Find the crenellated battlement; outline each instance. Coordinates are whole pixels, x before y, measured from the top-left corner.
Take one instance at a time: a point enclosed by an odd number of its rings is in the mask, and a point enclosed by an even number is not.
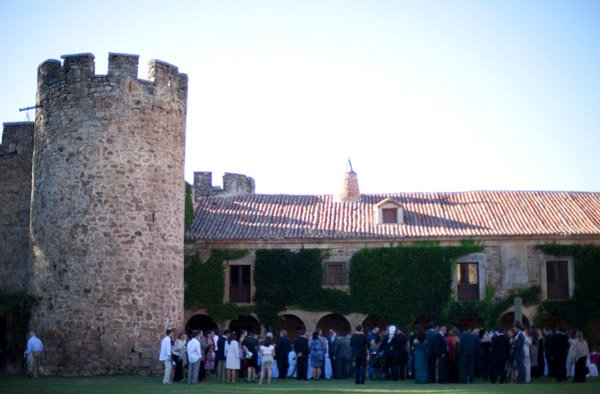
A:
[[[255,182],[253,178],[242,174],[230,173],[225,173],[223,176],[223,187],[215,186],[212,185],[212,172],[202,171],[196,171],[194,174],[193,188],[194,194],[194,201],[196,204],[201,197],[216,195],[226,196],[231,195],[255,194]]]
[[[138,80],[138,74],[139,56],[131,54],[109,53],[107,75],[95,75],[95,56],[90,53],[72,54],[62,55],[63,62],[55,59],[46,60],[38,68],[38,90],[52,87],[59,82],[78,86],[82,84],[91,85],[109,83],[116,83],[134,80],[138,81],[140,86],[146,86],[150,81],[152,86],[170,89],[183,98],[187,97],[187,75],[180,73],[177,67],[166,62],[158,60],[151,60],[148,65],[148,80]]]
[[[139,56],[137,55],[114,53],[109,53],[108,68],[108,76],[110,77],[128,79],[137,79],[139,59]]]
[[[23,152],[23,149],[27,147],[30,152],[33,139],[34,122],[11,122],[9,123],[4,123],[3,126],[2,139],[0,145],[0,158],[5,156],[18,154]]]

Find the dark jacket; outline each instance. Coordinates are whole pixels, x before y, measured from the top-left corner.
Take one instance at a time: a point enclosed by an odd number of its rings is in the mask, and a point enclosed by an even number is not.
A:
[[[289,340],[287,336],[283,336],[285,337],[280,337],[278,341],[275,346],[275,350],[276,358],[280,358],[285,359],[287,360],[289,352],[291,351],[291,346]]]
[[[511,348],[510,343],[509,337],[503,334],[494,335],[492,339],[491,350],[491,359],[501,365],[505,364],[509,357]]]
[[[440,332],[438,332],[435,337],[435,347],[434,345],[436,357],[448,356],[448,346],[444,337]]]
[[[226,358],[224,352],[225,348],[226,338],[222,335],[220,335],[217,340],[217,344],[216,357],[217,360],[225,360]]]
[[[464,331],[460,336],[458,346],[458,354],[459,358],[467,357],[469,355],[477,355],[479,351],[480,339],[475,335],[469,331]]]
[[[344,337],[338,337],[334,344],[333,350],[332,352],[333,356],[337,359],[351,359],[350,341]]]
[[[560,360],[566,360],[568,354],[569,348],[569,339],[565,334],[561,332],[557,332],[551,337],[550,350],[551,357]]]
[[[309,353],[308,339],[306,337],[298,335],[295,339],[293,344],[293,348],[297,355],[297,357],[307,357]],[[302,356],[300,356],[300,353],[302,353]]]
[[[361,333],[356,333],[351,336],[350,345],[353,350],[354,357],[358,359],[366,359],[368,354],[368,350],[369,344],[367,340],[365,335]]]

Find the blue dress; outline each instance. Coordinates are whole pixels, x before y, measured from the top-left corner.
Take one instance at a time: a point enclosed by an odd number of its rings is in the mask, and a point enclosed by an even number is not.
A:
[[[310,363],[312,367],[322,367],[324,363],[324,348],[323,344],[320,339],[314,339],[310,341],[309,346],[310,353],[309,355],[310,359]]]
[[[427,372],[427,363],[426,346],[425,342],[420,342],[416,340],[413,343],[414,360],[415,378],[415,383],[424,384],[428,383]]]

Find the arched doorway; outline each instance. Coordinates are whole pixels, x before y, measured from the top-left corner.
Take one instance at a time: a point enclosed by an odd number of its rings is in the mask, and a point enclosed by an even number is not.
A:
[[[504,329],[508,329],[512,328],[514,323],[515,317],[514,312],[508,312],[501,316],[500,322],[500,326]],[[527,327],[531,327],[531,323],[529,319],[524,315],[522,315],[522,320],[521,322],[523,326]]]
[[[472,330],[476,328],[479,328],[483,326],[483,320],[477,317],[472,316],[468,316],[466,317],[462,317],[458,322],[458,326],[459,328],[466,327]],[[490,328],[495,330],[495,327]]]
[[[346,318],[340,314],[336,314],[332,313],[325,316],[321,318],[317,324],[316,329],[320,329],[323,331],[323,335],[327,336],[330,329],[334,330],[340,335],[345,335],[351,332],[351,328],[350,324]]]
[[[591,326],[589,337],[587,341],[589,345],[590,352],[596,352],[600,351],[600,317],[592,321]]]
[[[375,327],[379,327],[380,331],[384,331],[389,324],[391,323],[389,319],[384,317],[374,316],[376,315],[369,315],[362,323],[365,333],[371,330]]]
[[[281,316],[281,317],[276,326],[276,335],[278,336],[281,330],[286,330],[289,339],[292,340],[297,336],[300,331],[306,330],[306,326],[300,318],[294,315],[290,314],[285,314]]]
[[[229,325],[229,330],[235,332],[239,336],[242,329],[246,330],[246,331],[255,333],[260,335],[261,331],[261,326],[257,319],[250,315],[241,315],[236,319],[232,320]]]
[[[185,331],[189,334],[194,330],[202,330],[205,334],[209,330],[214,330],[218,328],[216,323],[215,323],[214,319],[207,315],[203,314],[198,314],[191,317],[186,324]]]

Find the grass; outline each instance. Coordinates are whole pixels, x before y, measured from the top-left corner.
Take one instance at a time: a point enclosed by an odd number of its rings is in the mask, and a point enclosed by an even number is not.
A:
[[[591,393],[600,393],[600,379],[593,378],[582,384],[575,384],[570,382],[556,383],[553,379],[542,378],[525,385],[510,384],[496,385],[481,381],[471,385],[452,384],[444,385],[418,385],[413,382],[367,381],[365,385],[356,386],[351,379],[340,381],[302,381],[288,380],[282,381],[274,380],[272,385],[249,384],[243,381],[232,384],[209,382],[202,382],[195,386],[179,383],[163,385],[160,377],[118,376],[98,376],[94,377],[44,377],[37,380],[31,380],[24,377],[0,377],[0,393],[45,393],[108,393],[113,394],[124,393],[128,394],[175,393],[242,393],[246,394],[257,393],[276,393],[289,394],[304,393],[308,394],[331,393],[442,393],[532,393],[551,394],[574,393],[580,394]]]

